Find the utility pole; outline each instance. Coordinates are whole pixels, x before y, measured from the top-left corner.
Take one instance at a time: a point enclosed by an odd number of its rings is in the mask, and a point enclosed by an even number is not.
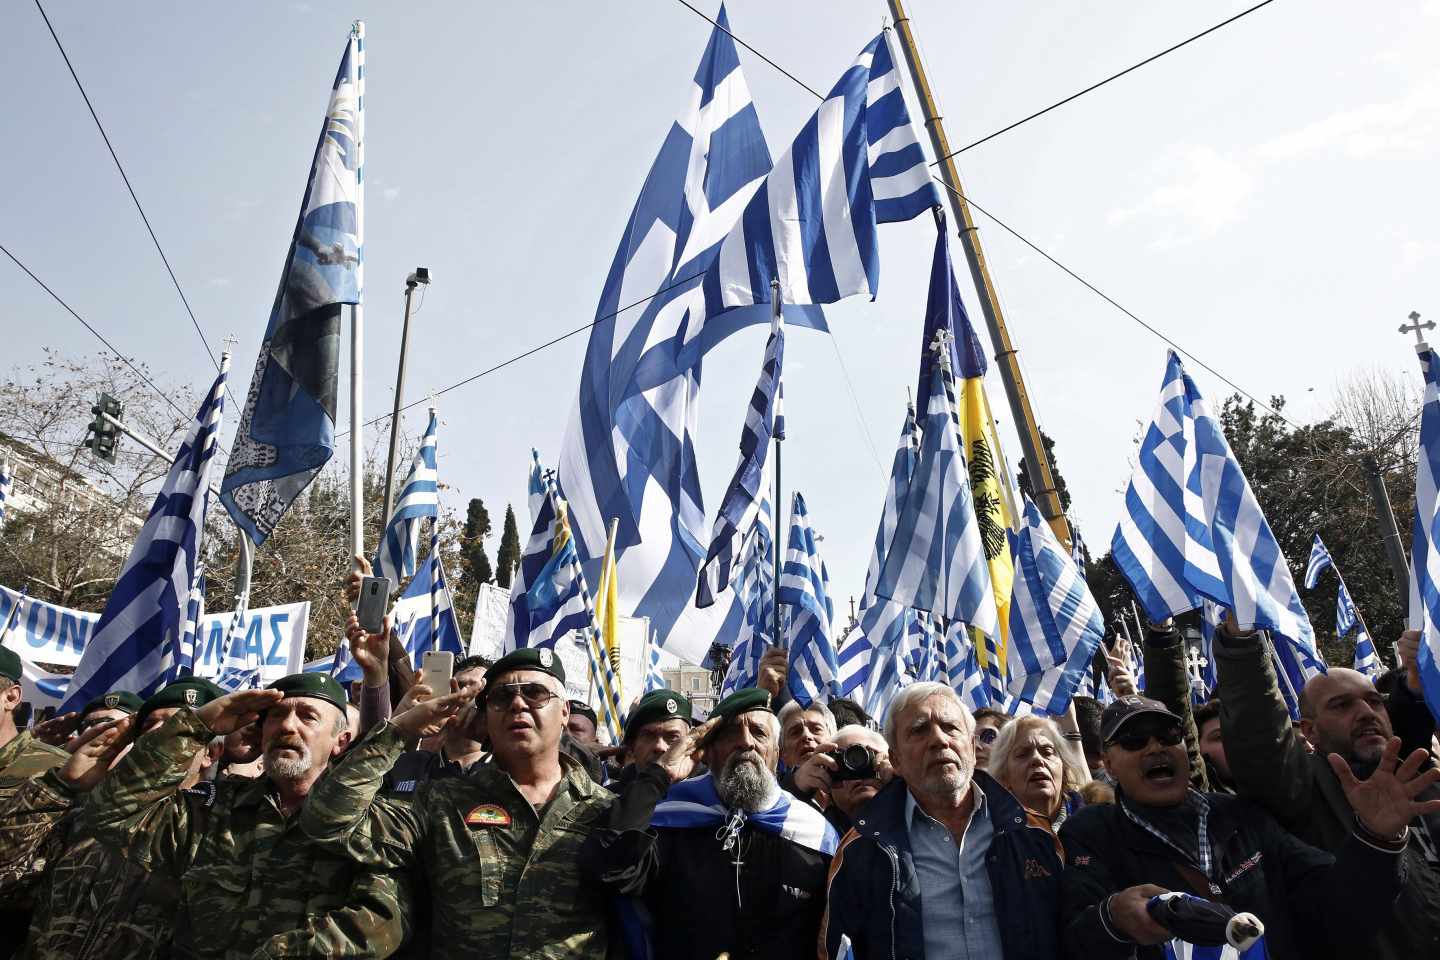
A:
[[[403,403],[403,396],[408,350],[408,335],[412,312],[413,295],[418,285],[430,285],[430,273],[427,267],[418,267],[406,278],[404,317],[390,430],[381,525],[388,524],[393,506],[393,486],[398,439],[398,423]]]
[[[1024,456],[1026,469],[1037,505],[1065,549],[1070,549],[1071,535],[1061,504],[1056,483],[1034,415],[993,281],[990,275],[947,137],[942,124],[942,118],[919,55],[910,20],[900,0],[888,0],[900,42],[924,116],[931,143],[937,157],[940,177],[944,183],[981,307]]]

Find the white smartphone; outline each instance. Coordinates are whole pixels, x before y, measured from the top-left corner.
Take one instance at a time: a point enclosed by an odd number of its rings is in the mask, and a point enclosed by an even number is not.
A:
[[[453,652],[431,650],[423,654],[421,676],[419,682],[427,686],[438,696],[449,693],[455,658]]]

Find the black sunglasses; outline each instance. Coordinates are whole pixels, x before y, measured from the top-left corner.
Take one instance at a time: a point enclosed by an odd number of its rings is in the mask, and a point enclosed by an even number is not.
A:
[[[1169,727],[1158,730],[1145,730],[1123,733],[1109,740],[1107,745],[1116,745],[1129,752],[1137,752],[1145,748],[1152,738],[1157,740],[1160,745],[1168,747],[1180,744],[1183,739],[1183,731],[1178,727]]]
[[[499,712],[508,708],[517,693],[530,708],[541,709],[557,696],[548,686],[538,682],[500,684],[486,692],[486,705],[491,710]]]

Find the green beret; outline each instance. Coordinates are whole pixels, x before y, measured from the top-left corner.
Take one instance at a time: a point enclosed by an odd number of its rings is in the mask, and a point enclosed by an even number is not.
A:
[[[143,702],[137,712],[137,727],[143,727],[145,716],[157,709],[188,706],[194,708],[198,708],[224,695],[226,691],[208,679],[193,677],[189,677],[167,685]]]
[[[5,647],[0,647],[0,676],[17,683],[21,681],[23,674],[21,660],[17,652]]]
[[[627,719],[624,732],[624,739],[627,743],[637,734],[641,727],[653,723],[676,719],[680,719],[693,724],[692,706],[689,700],[680,693],[667,689],[658,689],[644,695],[638,702]]]
[[[332,703],[343,712],[348,701],[344,690],[336,679],[327,674],[315,672],[306,672],[289,675],[269,684],[267,689],[279,690],[287,697],[310,697]]]
[[[135,693],[127,691],[111,691],[93,700],[82,709],[82,716],[97,710],[105,709],[120,710],[129,715],[133,715],[139,712],[144,705],[144,701]]]
[[[737,691],[721,700],[712,711],[711,718],[720,717],[727,722],[740,714],[756,710],[763,710],[767,712],[773,712],[771,705],[771,694],[766,690],[758,688],[746,688]]]
[[[520,648],[500,658],[486,671],[485,678],[487,687],[498,677],[507,673],[523,670],[530,670],[545,673],[554,677],[564,684],[565,674],[561,659],[551,648]]]
[[[598,730],[598,720],[596,712],[590,705],[582,701],[572,699],[568,701],[571,715],[577,714],[588,718],[591,722]]]

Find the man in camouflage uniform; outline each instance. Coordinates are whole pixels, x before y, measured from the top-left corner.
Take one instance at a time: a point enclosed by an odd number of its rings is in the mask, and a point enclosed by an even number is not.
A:
[[[200,706],[225,694],[211,681],[191,678],[169,685],[144,702],[133,694],[107,693],[82,712],[82,731],[69,762],[24,785],[0,811],[0,863],[18,865],[28,856],[41,879],[34,896],[35,909],[24,954],[26,958],[144,958],[169,956],[179,888],[174,876],[149,870],[116,847],[98,841],[80,820],[79,810],[88,792],[100,782],[127,742],[133,723],[116,724],[112,730],[86,735],[94,725],[85,723],[94,715],[108,716],[104,724],[138,714],[145,717],[141,735],[158,727],[170,715],[193,699]],[[220,749],[213,742],[193,755],[180,790],[194,788],[202,769],[213,762]]]
[[[597,886],[583,882],[576,861],[579,848],[612,800],[559,745],[568,715],[562,664],[550,649],[521,649],[502,658],[487,671],[484,695],[486,725],[494,760],[472,767],[464,776],[429,780],[409,800],[381,794],[382,777],[404,749],[406,737],[415,735],[439,717],[453,715],[471,694],[463,691],[423,701],[373,729],[316,789],[301,817],[305,832],[326,848],[382,871],[419,866],[434,893],[429,899],[429,916],[416,919],[428,927],[432,956],[521,960],[602,960],[608,952],[604,896]]]
[[[296,817],[329,764],[348,744],[342,689],[324,674],[298,674],[276,681],[269,689],[236,692],[194,709],[182,708],[153,732],[140,738],[127,756],[88,797],[79,822],[101,842],[115,845],[143,868],[175,879],[179,888],[173,947],[176,957],[237,958],[256,956],[389,956],[404,940],[409,906],[407,889],[396,875],[369,872],[352,861],[323,852],[305,841]],[[261,716],[265,776],[255,781],[206,782],[201,790],[178,791],[197,749]]]

